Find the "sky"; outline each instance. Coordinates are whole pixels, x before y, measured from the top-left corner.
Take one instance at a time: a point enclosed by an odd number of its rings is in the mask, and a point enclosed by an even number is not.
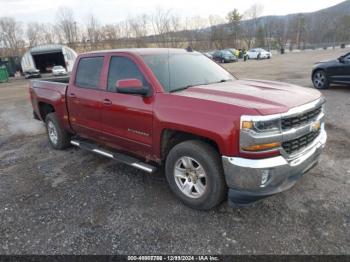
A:
[[[83,22],[89,14],[94,14],[101,23],[116,23],[129,17],[144,13],[152,13],[156,8],[171,9],[174,13],[183,17],[199,16],[204,17],[211,15],[218,15],[224,18],[228,12],[236,8],[242,13],[255,3],[264,6],[263,15],[283,15],[293,13],[316,11],[339,3],[345,0],[215,0],[153,0],[54,0],[0,0],[0,17],[5,16],[15,17],[16,19],[25,23],[30,22],[36,22],[55,23],[55,13],[60,6],[71,7],[74,11],[77,22]]]

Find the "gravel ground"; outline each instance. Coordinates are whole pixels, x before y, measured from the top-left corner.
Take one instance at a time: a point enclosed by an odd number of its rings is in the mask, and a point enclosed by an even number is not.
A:
[[[216,209],[206,212],[192,210],[179,203],[170,191],[162,173],[148,175],[132,168],[75,148],[64,151],[56,151],[50,148],[43,128],[40,122],[32,120],[31,111],[26,89],[28,82],[24,80],[13,80],[7,84],[0,84],[0,254],[7,254],[204,254],[350,254],[350,113],[350,87],[334,87],[323,92],[327,99],[327,127],[329,139],[320,164],[303,178],[291,190],[260,202],[249,208],[231,209],[224,203]],[[269,79],[288,82],[311,87],[310,72],[312,64],[317,61],[337,57],[341,50],[322,50],[276,56],[272,60],[242,62],[224,65],[239,77]]]

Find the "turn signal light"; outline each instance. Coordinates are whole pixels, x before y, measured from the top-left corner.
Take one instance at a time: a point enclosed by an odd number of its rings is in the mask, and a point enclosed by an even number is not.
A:
[[[243,150],[245,151],[254,152],[263,151],[280,147],[281,145],[281,143],[277,142],[276,143],[272,143],[256,145],[246,147],[242,147]]]
[[[251,121],[243,121],[242,124],[242,128],[245,129],[252,129],[253,127],[253,122]]]

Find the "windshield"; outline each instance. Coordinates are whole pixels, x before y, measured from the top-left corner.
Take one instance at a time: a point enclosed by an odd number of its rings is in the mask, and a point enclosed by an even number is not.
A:
[[[224,55],[231,56],[233,55],[230,51],[226,50],[222,51],[223,56]]]
[[[172,92],[184,89],[193,86],[197,86],[234,80],[235,78],[229,73],[210,59],[199,53],[195,52],[188,53],[145,55],[143,57],[145,62],[151,69],[165,90],[165,91]]]
[[[63,69],[63,67],[61,66],[55,66],[52,68],[56,70],[59,69]]]

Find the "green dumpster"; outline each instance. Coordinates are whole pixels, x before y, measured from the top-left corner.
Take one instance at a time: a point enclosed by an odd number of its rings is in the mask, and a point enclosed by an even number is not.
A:
[[[5,66],[1,66],[0,69],[0,83],[7,82],[8,82],[9,78],[8,79],[8,74],[7,70]]]

